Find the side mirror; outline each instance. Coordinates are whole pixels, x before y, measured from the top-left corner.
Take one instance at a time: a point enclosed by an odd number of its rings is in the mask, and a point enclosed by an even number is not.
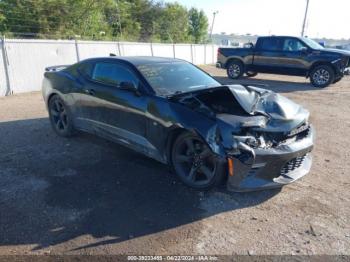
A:
[[[303,47],[299,50],[304,54],[308,53],[308,48],[307,47]]]
[[[129,91],[133,92],[137,94],[139,94],[138,90],[136,86],[133,82],[129,82],[126,81],[122,82],[121,82],[119,86],[120,89]]]
[[[250,42],[245,44],[244,43],[244,48],[246,48],[250,49],[254,48],[254,44]]]

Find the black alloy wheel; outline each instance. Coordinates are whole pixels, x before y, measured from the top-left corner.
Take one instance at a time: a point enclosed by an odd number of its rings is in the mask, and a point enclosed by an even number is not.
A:
[[[238,60],[233,60],[229,62],[227,66],[227,76],[232,79],[237,79],[243,75],[244,71],[244,66],[242,62]]]
[[[310,80],[312,84],[314,87],[323,88],[328,86],[333,83],[335,78],[334,71],[330,66],[326,65],[319,65],[321,66],[316,66],[312,71],[310,75]]]
[[[74,131],[68,109],[67,108],[62,99],[56,95],[50,99],[49,104],[49,115],[51,124],[55,132],[59,135],[64,137],[68,137],[73,135],[73,131]]]
[[[333,81],[333,85],[334,84],[342,80],[342,77],[340,77],[336,79]]]
[[[205,143],[197,136],[191,133],[184,133],[178,137],[173,146],[172,151],[172,165],[175,172],[183,183],[193,188],[198,189],[206,190],[221,183],[224,173],[222,170],[220,162],[217,157]]]

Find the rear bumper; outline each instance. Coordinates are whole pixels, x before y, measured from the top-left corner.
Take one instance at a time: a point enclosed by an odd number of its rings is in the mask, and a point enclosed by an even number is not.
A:
[[[252,164],[246,164],[237,158],[233,158],[234,172],[233,176],[228,176],[227,186],[228,190],[241,192],[244,191],[250,191],[261,190],[279,187],[293,182],[309,173],[312,163],[312,159],[311,152],[313,148],[314,136],[314,130],[311,125],[308,135],[303,139],[288,145],[282,145],[278,147],[269,149],[254,149],[255,157],[254,161],[248,161]]]
[[[221,62],[217,62],[216,65],[217,68],[223,68],[222,65],[222,63]]]

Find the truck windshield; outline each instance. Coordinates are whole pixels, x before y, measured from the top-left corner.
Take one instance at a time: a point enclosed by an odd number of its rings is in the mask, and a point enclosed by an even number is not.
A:
[[[216,81],[211,77],[196,67],[189,63],[185,62],[167,62],[163,63],[144,64],[137,66],[138,69],[148,82],[157,94],[164,96],[187,92],[218,86],[220,86],[220,83]]]
[[[302,38],[302,39],[307,45],[313,49],[324,49],[324,47],[320,45],[320,44],[313,40],[308,38]]]

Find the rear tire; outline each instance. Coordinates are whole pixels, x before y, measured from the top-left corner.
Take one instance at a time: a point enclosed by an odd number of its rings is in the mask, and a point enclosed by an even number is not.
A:
[[[175,141],[171,150],[171,164],[173,170],[181,181],[186,185],[192,188],[200,190],[208,190],[221,184],[225,176],[223,165],[218,156],[216,156],[202,139],[195,135],[189,132],[184,132]]]
[[[318,65],[320,66],[316,66],[311,72],[310,77],[310,81],[313,86],[319,88],[324,88],[328,86],[334,82],[335,76],[334,70],[329,66],[327,65]]]
[[[227,76],[232,79],[237,79],[241,77],[243,75],[244,71],[244,66],[242,62],[238,60],[231,60],[227,65]]]
[[[70,113],[69,109],[61,98],[57,95],[55,95],[50,99],[48,104],[49,116],[51,124],[52,127],[56,134],[63,137],[71,137],[75,132],[72,122],[71,114]]]

